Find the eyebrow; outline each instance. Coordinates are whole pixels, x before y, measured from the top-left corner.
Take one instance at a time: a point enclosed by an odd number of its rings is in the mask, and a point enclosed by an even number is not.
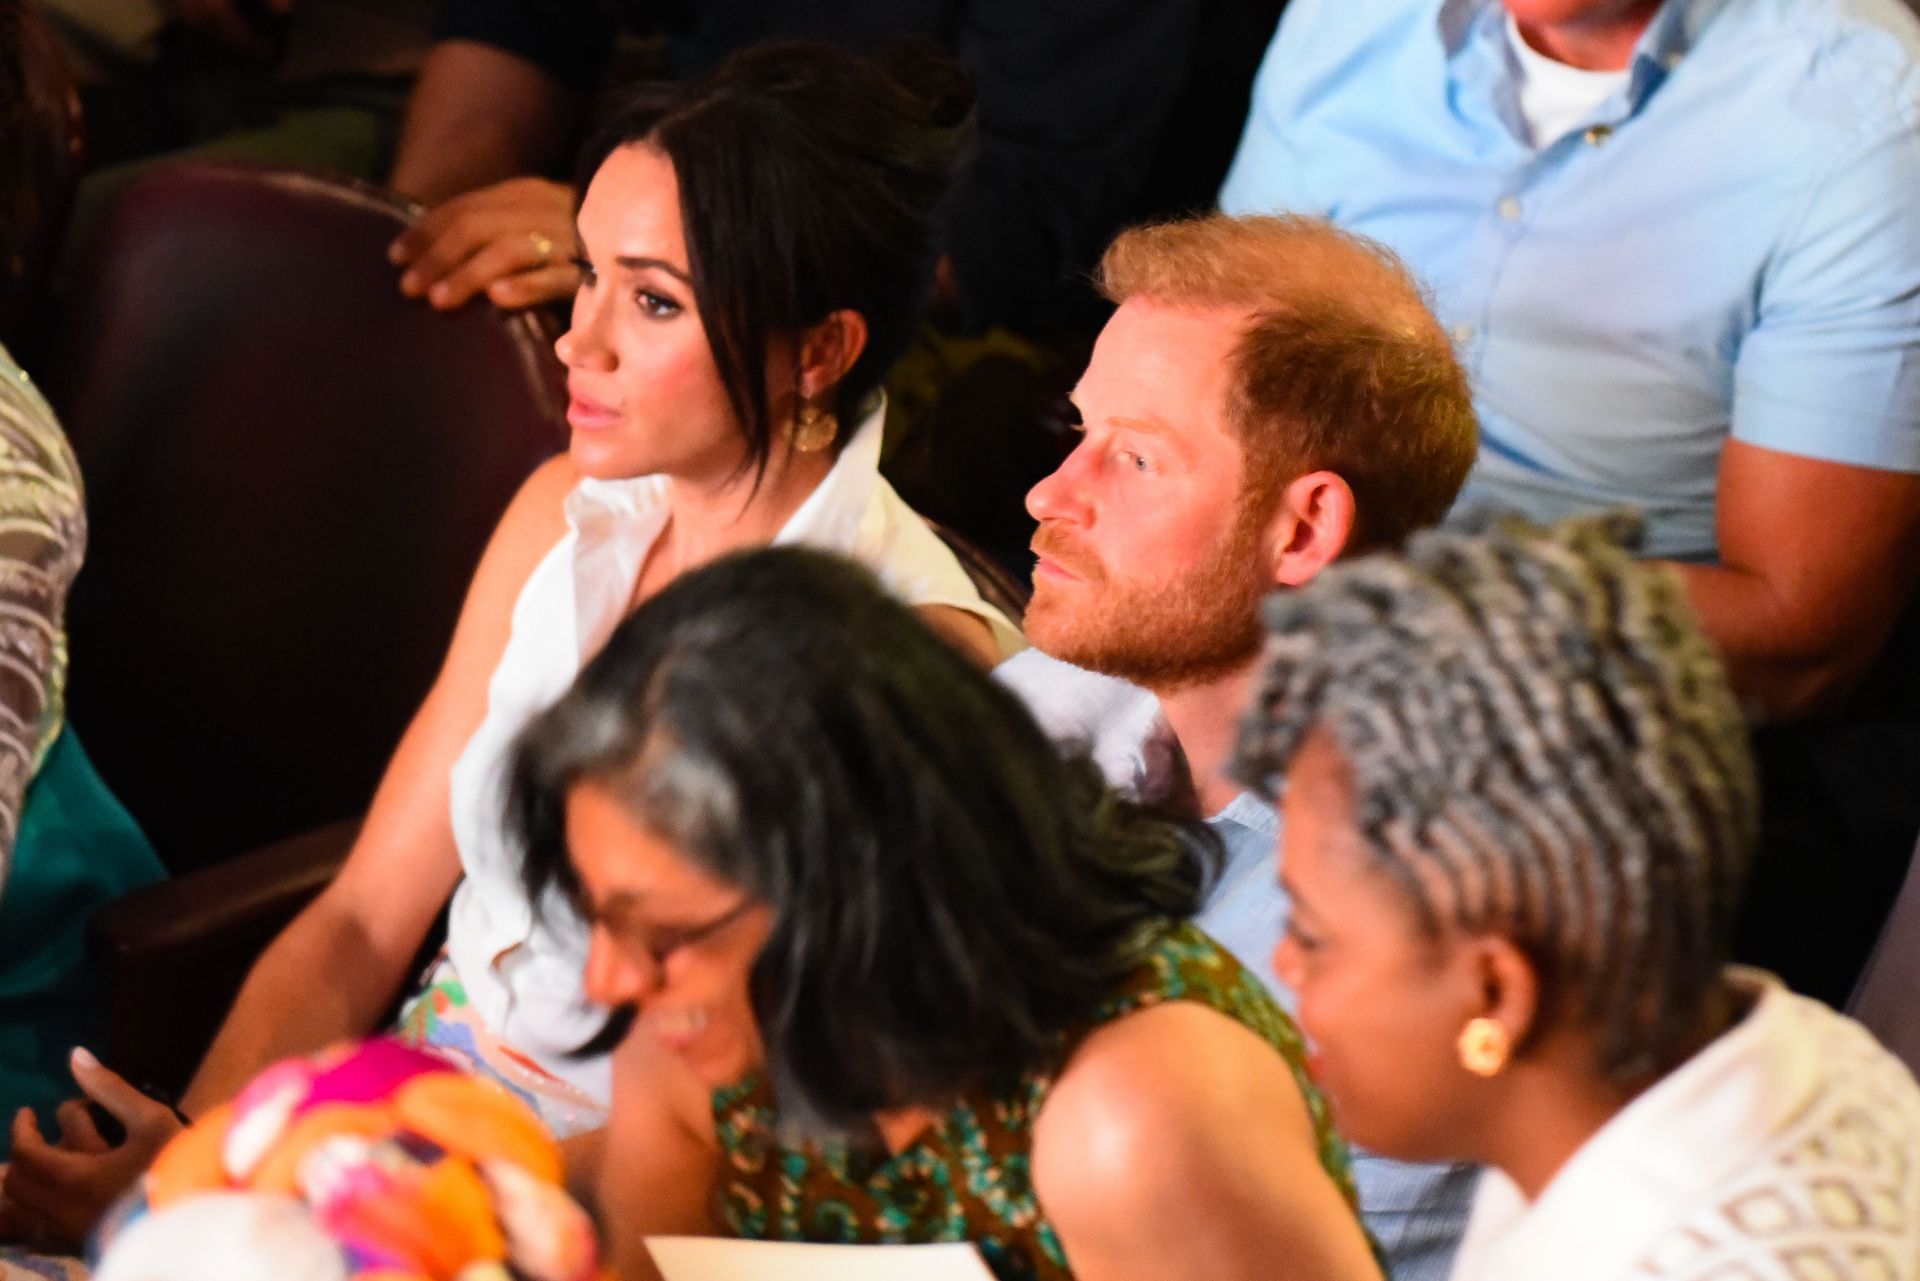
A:
[[[664,260],[652,257],[620,255],[615,260],[617,265],[630,270],[640,270],[655,269],[665,272],[690,287],[692,282],[687,272]]]
[[[646,899],[644,892],[627,889],[618,889],[610,893],[602,902],[587,902],[588,914],[592,919],[604,921],[619,919],[631,914]]]
[[[1111,424],[1157,437],[1170,437],[1172,433],[1169,425],[1156,417],[1140,417],[1124,415],[1112,415],[1107,419]]]

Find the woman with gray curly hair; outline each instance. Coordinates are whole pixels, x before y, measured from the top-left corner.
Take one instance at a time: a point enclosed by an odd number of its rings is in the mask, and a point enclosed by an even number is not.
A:
[[[1731,924],[1754,848],[1758,800],[1744,721],[1675,574],[1631,558],[1632,519],[1613,517],[1542,529],[1505,519],[1474,533],[1427,533],[1400,555],[1361,558],[1269,603],[1267,657],[1236,760],[1242,778],[1281,799],[1285,819],[1282,882],[1295,903],[1275,964],[1292,988],[1338,1123],[1355,1143],[1408,1160],[1468,1159],[1487,1164],[1454,1281],[1920,1278],[1920,1087],[1861,1027],[1760,972],[1728,966]]]

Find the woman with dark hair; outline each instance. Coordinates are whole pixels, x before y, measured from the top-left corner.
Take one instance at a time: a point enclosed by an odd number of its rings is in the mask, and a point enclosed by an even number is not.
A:
[[[509,808],[523,841],[529,901],[591,922],[586,992],[619,1012],[602,1041],[621,1039],[601,1205],[623,1277],[653,1276],[641,1237],[665,1231],[813,1241],[976,1241],[1000,1277],[1163,1278],[1203,1267],[1211,1278],[1377,1278],[1355,1215],[1341,1146],[1324,1124],[1293,1028],[1256,979],[1192,924],[1212,851],[1203,829],[1182,829],[1106,793],[1088,762],[1063,760],[1014,696],[956,655],[852,563],[784,548],[736,556],[679,580],[625,622],[568,695],[529,726],[515,754]]]
[[[415,958],[451,894],[446,955],[402,1016],[402,1033],[492,1074],[535,1106],[588,1170],[611,1085],[607,1061],[572,1055],[598,1024],[579,992],[586,932],[535,915],[521,888],[520,848],[501,823],[504,755],[526,720],[557,698],[625,615],[684,571],[735,549],[784,542],[831,548],[869,564],[888,588],[983,666],[1018,645],[1017,632],[983,601],[952,554],[879,475],[881,373],[905,342],[935,269],[931,216],[968,143],[963,84],[951,67],[922,60],[913,69],[917,92],[876,65],[831,46],[797,43],[750,49],[696,84],[641,90],[617,110],[595,144],[578,223],[587,276],[558,349],[569,370],[571,448],[532,477],[507,512],[479,568],[443,671],[402,741],[343,872],[262,956],[182,1104],[193,1115],[230,1097],[269,1062],[371,1031],[411,977]],[[112,1098],[138,1139],[97,1159],[86,1174],[58,1180],[65,1223],[82,1228],[178,1128],[161,1108]]]
[[[1920,1087],[1863,1028],[1762,973],[1728,966],[1732,922],[1754,849],[1758,806],[1746,725],[1675,573],[1631,558],[1620,521],[1587,521],[1544,532],[1512,521],[1483,533],[1416,536],[1405,555],[1356,560],[1269,604],[1268,658],[1238,757],[1243,778],[1284,798],[1283,883],[1294,899],[1290,928],[1277,954],[1342,1132],[1369,1149],[1412,1160],[1470,1160],[1487,1166],[1453,1275],[1456,1281],[1767,1281],[1814,1277],[1914,1281],[1920,1267]]]

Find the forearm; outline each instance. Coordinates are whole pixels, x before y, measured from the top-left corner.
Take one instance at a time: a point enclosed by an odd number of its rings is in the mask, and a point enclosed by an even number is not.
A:
[[[365,932],[323,897],[301,914],[262,955],[249,974],[234,1005],[182,1101],[183,1110],[195,1117],[230,1100],[264,1068],[286,1057],[311,1053],[335,1042],[366,1036],[399,991],[410,956],[395,960],[370,944]]]
[[[517,176],[546,172],[556,161],[581,107],[578,96],[530,62],[488,44],[448,39],[433,46],[424,61],[409,104],[389,183],[395,190],[428,205]]]

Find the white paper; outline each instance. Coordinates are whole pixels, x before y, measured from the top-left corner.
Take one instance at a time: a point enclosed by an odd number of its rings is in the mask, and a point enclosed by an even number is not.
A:
[[[650,1237],[645,1241],[665,1281],[995,1281],[974,1247],[966,1243],[926,1245],[824,1245],[693,1237]]]

